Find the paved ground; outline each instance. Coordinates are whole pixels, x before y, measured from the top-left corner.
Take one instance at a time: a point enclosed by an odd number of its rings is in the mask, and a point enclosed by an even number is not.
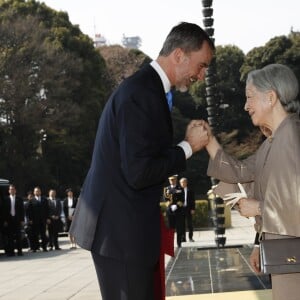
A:
[[[44,300],[63,300],[67,299],[76,300],[101,300],[98,288],[96,276],[95,272],[89,252],[79,248],[74,250],[69,249],[68,238],[60,238],[62,250],[49,252],[31,253],[25,252],[24,257],[7,257],[2,253],[0,256],[0,300],[31,300],[35,299]],[[253,221],[240,217],[236,212],[232,212],[232,227],[227,229],[225,235],[227,239],[226,245],[231,245],[252,244],[254,237]],[[168,300],[197,299],[242,299],[253,300],[251,299],[267,300],[271,299],[269,290],[257,291],[209,294],[185,296],[173,297],[168,297]],[[195,239],[195,243],[183,243],[183,247],[216,247],[214,230],[196,231],[193,239]],[[223,298],[219,297],[223,294]]]

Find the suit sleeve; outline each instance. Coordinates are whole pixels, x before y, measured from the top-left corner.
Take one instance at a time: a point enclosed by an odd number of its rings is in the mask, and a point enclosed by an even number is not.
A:
[[[57,216],[60,217],[61,217],[62,209],[62,205],[61,200],[57,200]]]
[[[2,215],[3,219],[3,222],[7,222],[9,218],[10,212],[10,198],[6,197],[3,200],[3,211]]]
[[[22,198],[19,198],[20,208],[20,221],[23,222],[25,221],[25,210],[24,203]]]
[[[184,150],[177,146],[172,146],[172,133],[168,129],[166,118],[163,109],[157,110],[158,102],[153,101],[153,98],[149,97],[143,101],[137,101],[133,98],[125,102],[119,112],[118,117],[120,148],[122,169],[129,185],[136,189],[141,189],[153,185],[159,184],[163,182],[167,176],[183,171],[186,166],[186,160]]]
[[[191,200],[190,198],[191,204],[191,210],[195,210],[195,194],[193,190],[190,190],[190,196]]]
[[[69,217],[68,214],[68,205],[67,201],[68,201],[66,197],[63,202],[63,209],[64,215],[66,219]]]

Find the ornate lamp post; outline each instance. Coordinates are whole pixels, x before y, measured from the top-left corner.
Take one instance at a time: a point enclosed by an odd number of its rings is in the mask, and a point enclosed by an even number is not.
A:
[[[206,87],[206,95],[208,118],[208,122],[213,131],[215,128],[217,123],[217,119],[219,112],[219,99],[217,86],[216,81],[216,62],[214,58],[207,71],[205,79]],[[221,245],[224,246],[227,238],[223,236],[225,232],[224,201],[218,197],[214,197],[214,209],[215,215],[214,219],[215,231],[215,241],[218,247]],[[203,9],[202,12],[204,17],[203,22],[205,30],[212,40],[214,41],[214,30],[213,26],[214,20],[212,17],[213,15],[213,11],[212,4],[213,0],[202,0]],[[215,178],[211,178],[212,185],[218,184]]]
[[[218,107],[219,102],[218,97],[218,93],[216,83],[216,63],[214,58],[212,62],[207,71],[205,80],[206,84],[206,97],[207,103],[208,121],[211,127],[214,129],[217,123]],[[202,0],[203,10],[202,10],[204,18],[203,17],[203,22],[205,30],[212,40],[214,41],[214,30],[213,26],[214,20],[212,17],[213,13],[212,0]]]

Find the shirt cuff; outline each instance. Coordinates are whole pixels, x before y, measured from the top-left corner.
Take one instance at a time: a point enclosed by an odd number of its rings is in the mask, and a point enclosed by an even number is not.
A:
[[[181,147],[183,150],[185,154],[186,159],[190,158],[192,155],[193,154],[192,149],[190,145],[187,141],[183,141],[181,142],[180,142],[177,146]]]

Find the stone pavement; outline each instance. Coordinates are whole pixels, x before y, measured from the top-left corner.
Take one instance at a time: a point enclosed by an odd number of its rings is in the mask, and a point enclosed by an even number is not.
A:
[[[79,248],[73,250],[69,249],[68,237],[60,237],[60,241],[61,251],[56,251],[32,253],[24,252],[24,257],[7,257],[0,251],[0,300],[32,300],[36,299],[43,300],[101,300],[98,287],[96,276],[91,257],[89,252]],[[226,245],[233,245],[252,244],[255,233],[253,227],[252,221],[241,217],[234,211],[232,211],[232,227],[226,229],[225,235],[227,239]],[[197,299],[210,299],[214,296],[218,299],[237,299],[262,299],[267,300],[271,299],[269,290],[263,291],[251,291],[245,296],[244,292],[220,293],[205,295],[197,295],[173,297],[167,297],[168,300]],[[215,239],[214,229],[198,231],[194,234],[195,243],[183,243],[183,247],[215,247]],[[237,295],[244,295],[242,298]],[[222,294],[224,298],[219,298]],[[234,298],[236,294],[239,298]]]
[[[29,253],[25,252],[23,257],[10,257],[0,256],[0,299],[11,300],[28,300],[34,299],[45,300],[82,299],[86,300],[95,299],[100,299],[95,272],[89,252],[81,249],[70,250],[68,242],[66,238],[61,238],[61,251]]]

